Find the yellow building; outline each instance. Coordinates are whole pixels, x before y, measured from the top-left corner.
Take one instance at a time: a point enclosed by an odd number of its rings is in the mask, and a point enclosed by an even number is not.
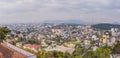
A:
[[[110,33],[109,31],[105,31],[103,36],[102,37],[102,43],[105,44],[106,44],[109,37]]]
[[[107,43],[107,37],[108,36],[104,35],[102,37],[102,43],[105,44]]]

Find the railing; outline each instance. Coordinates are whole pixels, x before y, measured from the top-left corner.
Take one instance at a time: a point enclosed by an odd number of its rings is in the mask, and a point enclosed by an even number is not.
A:
[[[4,44],[10,48],[11,48],[16,51],[24,55],[28,58],[36,58],[36,55],[33,54],[23,50],[7,42],[3,41]]]

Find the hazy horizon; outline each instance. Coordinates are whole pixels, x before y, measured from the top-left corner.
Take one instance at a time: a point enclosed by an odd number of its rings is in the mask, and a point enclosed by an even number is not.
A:
[[[1,24],[12,23],[35,23],[44,22],[45,20],[52,21],[56,20],[57,22],[57,20],[60,21],[58,20],[65,21],[63,20],[68,21],[72,19],[73,20],[79,20],[84,22],[97,23],[113,23],[115,22],[120,23],[119,21],[120,19],[120,0],[0,0],[0,22]]]

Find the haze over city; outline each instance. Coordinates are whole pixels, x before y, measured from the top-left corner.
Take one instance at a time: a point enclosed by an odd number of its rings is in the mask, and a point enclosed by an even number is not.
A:
[[[61,20],[63,21],[66,20],[78,20],[87,22],[100,23],[109,23],[118,22],[119,24],[120,16],[120,0],[0,0],[0,23],[25,23],[34,22],[32,23],[39,22],[43,22],[45,20],[51,21],[51,20],[55,21],[53,20],[59,20],[57,21]]]
[[[120,58],[120,0],[0,0],[0,58]]]

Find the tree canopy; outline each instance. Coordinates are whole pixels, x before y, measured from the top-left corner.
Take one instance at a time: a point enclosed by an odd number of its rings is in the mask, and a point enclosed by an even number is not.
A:
[[[0,27],[0,41],[5,40],[6,36],[10,31],[7,27]]]

